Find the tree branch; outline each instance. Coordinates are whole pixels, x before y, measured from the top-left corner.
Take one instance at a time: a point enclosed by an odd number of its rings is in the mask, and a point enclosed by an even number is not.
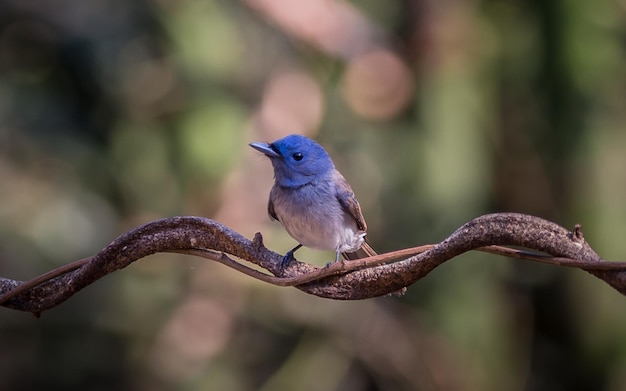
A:
[[[198,256],[222,263],[254,278],[279,286],[295,286],[302,291],[324,298],[343,300],[365,299],[395,292],[418,281],[440,264],[470,250],[475,250],[585,270],[606,282],[621,293],[626,295],[626,262],[606,262],[584,240],[581,228],[577,225],[571,232],[556,224],[533,216],[510,213],[502,213],[481,216],[463,225],[441,243],[402,250],[353,261],[344,261],[322,268],[296,261],[284,270],[280,267],[282,256],[265,248],[260,233],[251,241],[225,226],[209,219],[198,217],[175,217],[155,221],[126,232],[93,257],[73,262],[26,282],[18,281],[0,277],[0,304],[9,308],[39,314],[62,303],[80,290],[106,275],[127,266],[137,260],[157,252],[172,252]],[[231,256],[258,266],[272,274],[264,273],[245,265]],[[501,246],[520,246],[536,252],[523,251]]]

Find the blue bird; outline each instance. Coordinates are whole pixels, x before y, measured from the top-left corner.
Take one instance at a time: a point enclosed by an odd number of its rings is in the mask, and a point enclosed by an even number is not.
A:
[[[299,244],[287,253],[283,258],[282,266],[286,267],[294,259],[294,252],[303,246],[323,250],[331,250],[336,252],[335,263],[339,260],[340,253],[349,261],[377,254],[365,241],[367,227],[358,202],[350,186],[340,172],[336,169],[332,160],[324,148],[314,141],[301,135],[290,135],[271,143],[255,142],[249,145],[266,155],[273,165],[275,182],[269,195],[268,210],[270,218],[279,221],[287,231]]]

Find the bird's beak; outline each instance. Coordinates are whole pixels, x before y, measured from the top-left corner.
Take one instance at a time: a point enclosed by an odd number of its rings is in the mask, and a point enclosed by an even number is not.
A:
[[[274,150],[270,144],[262,142],[254,142],[249,144],[251,147],[261,152],[267,156],[271,158],[277,158],[282,156],[275,150],[275,148]]]

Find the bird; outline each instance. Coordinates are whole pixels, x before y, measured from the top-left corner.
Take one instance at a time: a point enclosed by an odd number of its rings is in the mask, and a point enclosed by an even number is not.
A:
[[[298,245],[286,253],[281,264],[283,268],[288,266],[291,261],[295,260],[294,253],[303,246],[320,250],[334,251],[336,254],[334,262],[338,262],[341,254],[347,260],[365,258],[377,254],[365,240],[367,227],[359,204],[352,189],[344,177],[336,168],[330,156],[322,146],[310,138],[295,133],[270,143],[262,142],[254,142],[249,145],[269,158],[274,169],[274,183],[269,195],[268,214],[272,220],[278,220]]]

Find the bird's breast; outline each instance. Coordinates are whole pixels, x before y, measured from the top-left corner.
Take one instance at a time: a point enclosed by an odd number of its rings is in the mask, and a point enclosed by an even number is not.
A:
[[[293,188],[287,188],[275,185],[270,194],[276,215],[289,234],[300,243],[307,247],[324,250],[345,251],[353,251],[359,248],[364,240],[365,233],[358,231],[355,219],[346,213],[336,197],[336,192],[331,184],[314,182],[304,186]]]

